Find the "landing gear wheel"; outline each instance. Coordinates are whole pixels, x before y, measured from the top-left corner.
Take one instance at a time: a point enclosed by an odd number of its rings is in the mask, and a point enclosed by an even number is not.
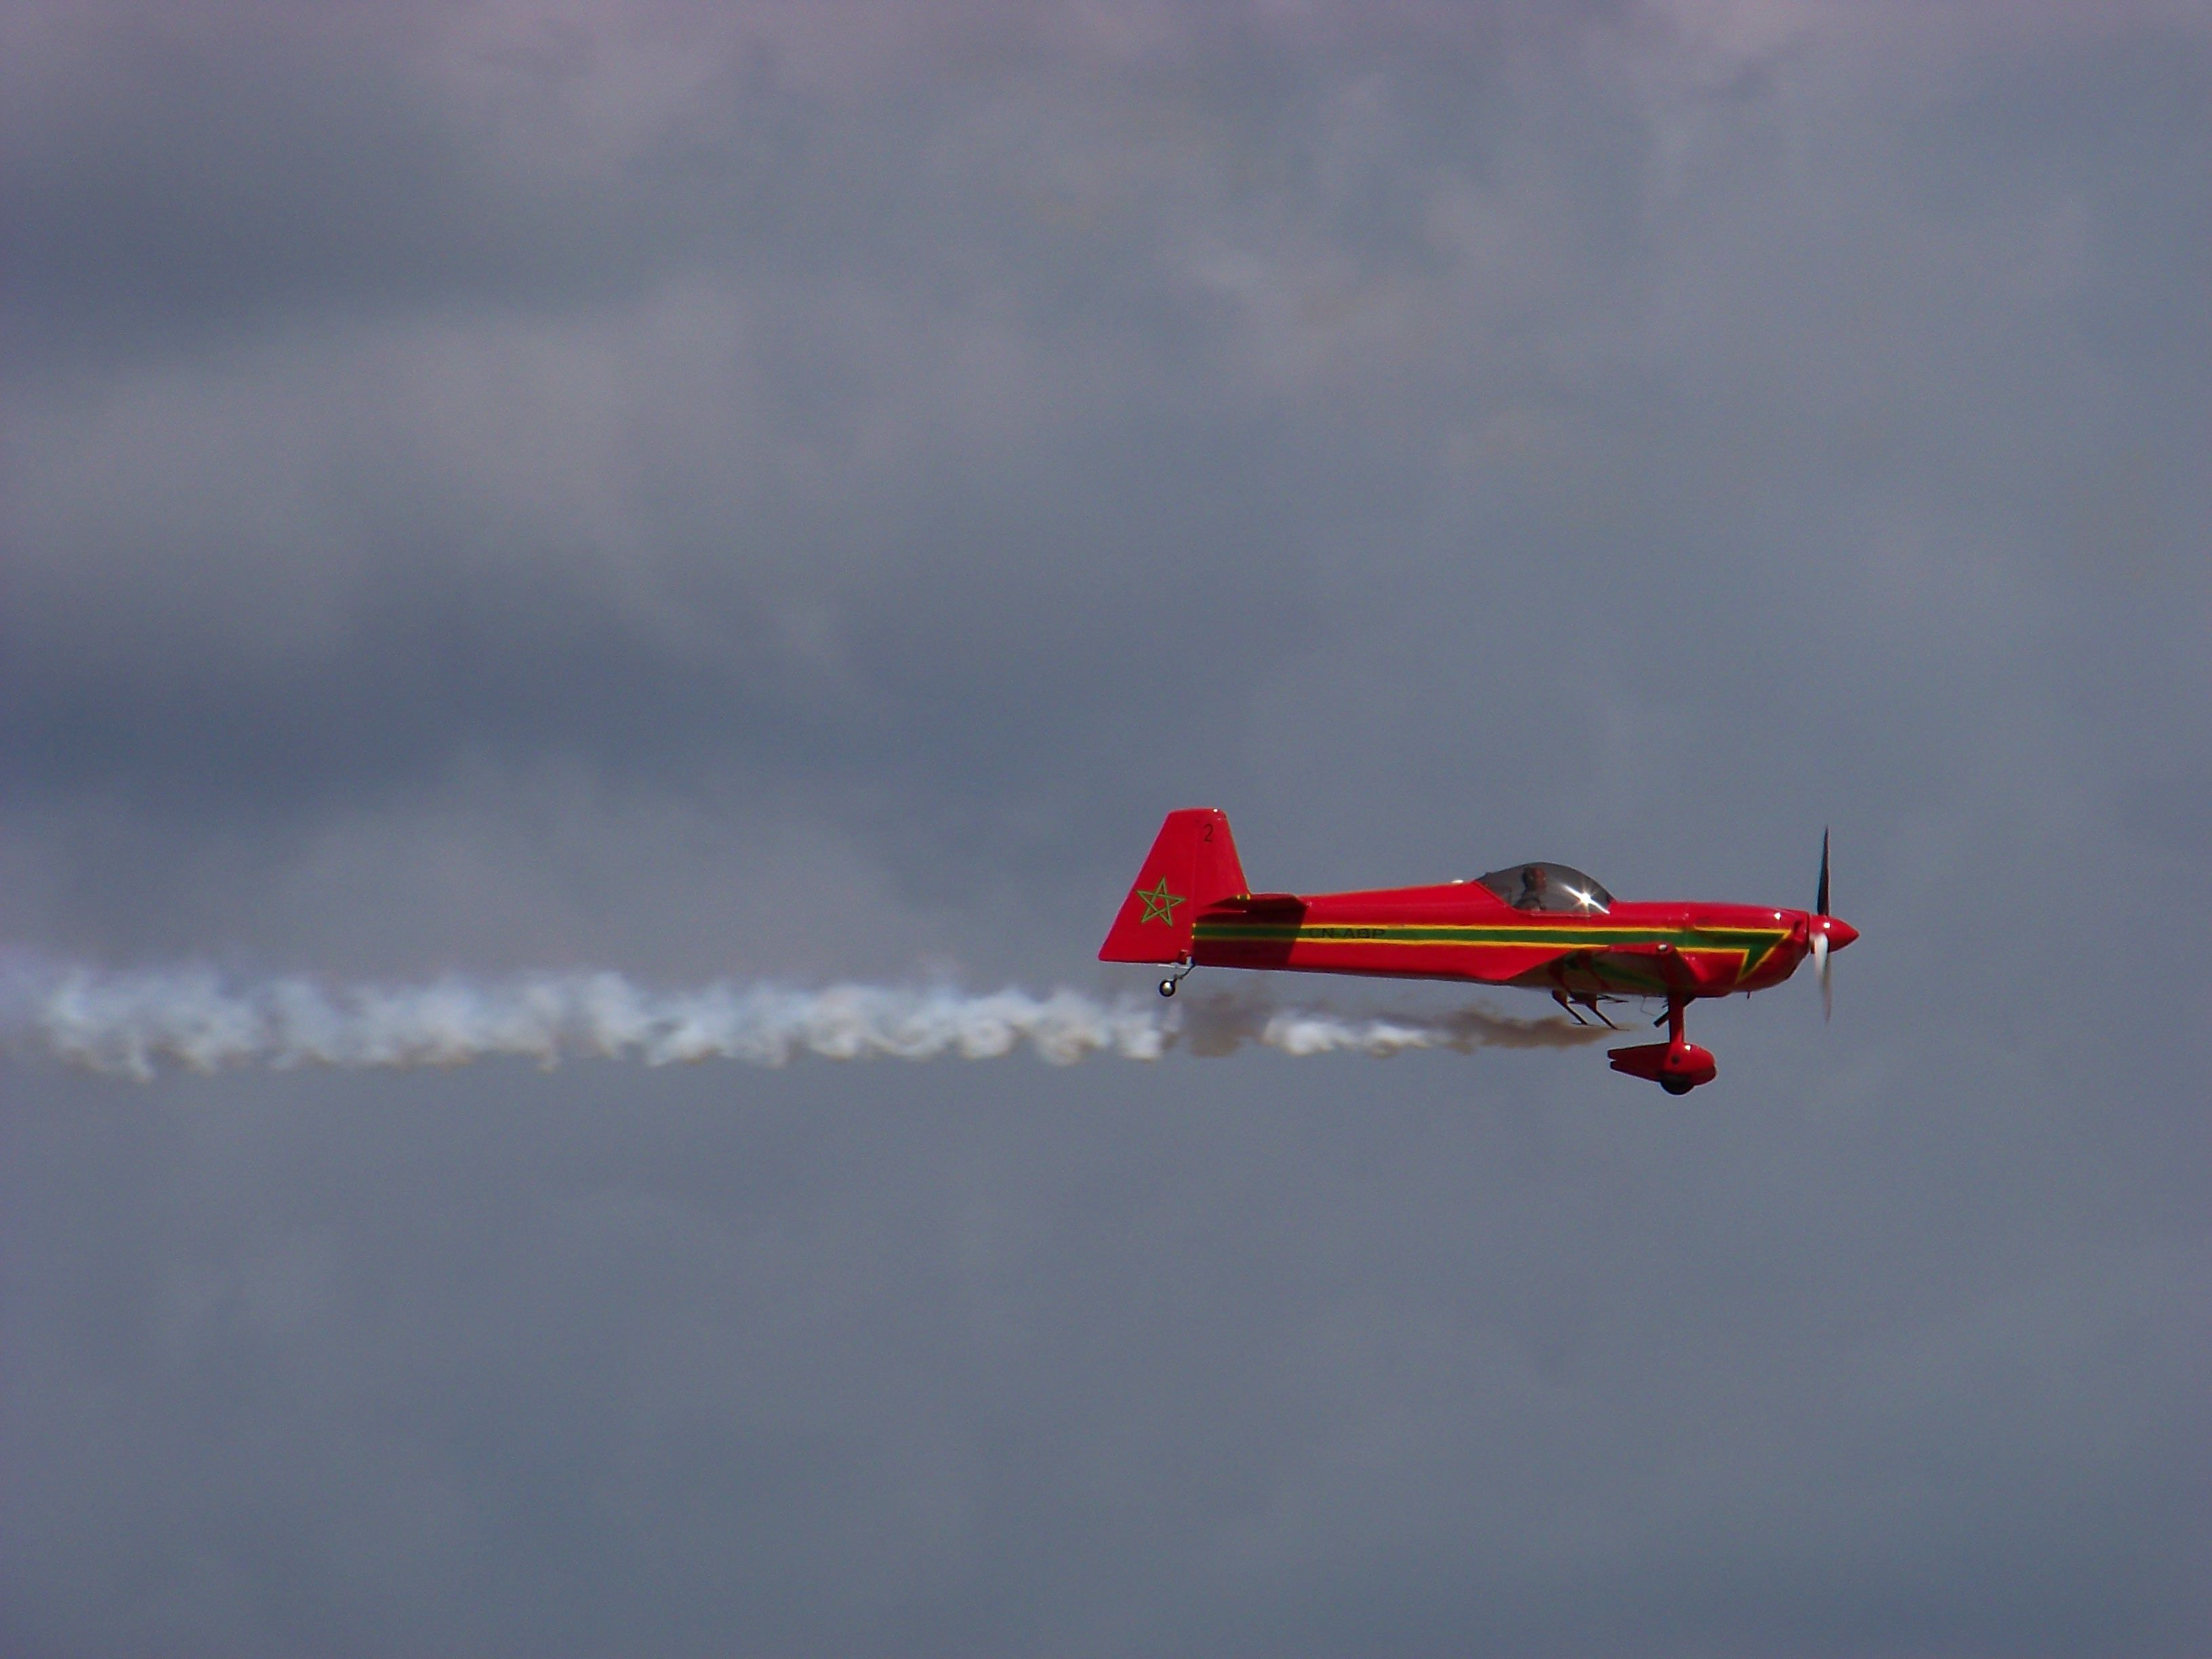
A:
[[[1162,980],[1158,985],[1158,993],[1164,998],[1173,998],[1176,993],[1178,983],[1177,979],[1171,977]]]
[[[1670,1095],[1678,1097],[1687,1094],[1695,1085],[1690,1079],[1680,1077],[1668,1076],[1660,1079],[1661,1086]]]

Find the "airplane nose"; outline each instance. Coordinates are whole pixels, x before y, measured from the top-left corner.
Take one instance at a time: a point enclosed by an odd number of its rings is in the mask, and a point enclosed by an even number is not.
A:
[[[1831,916],[1820,918],[1817,923],[1827,934],[1832,950],[1840,950],[1852,944],[1859,936],[1858,931],[1850,924],[1838,918]]]

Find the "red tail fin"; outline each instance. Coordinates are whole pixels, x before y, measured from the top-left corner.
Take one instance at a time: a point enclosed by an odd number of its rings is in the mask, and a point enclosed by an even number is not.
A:
[[[1170,812],[1100,951],[1101,961],[1162,963],[1182,962],[1190,955],[1194,921],[1198,913],[1220,899],[1244,895],[1249,890],[1225,815],[1216,809],[1185,809]]]

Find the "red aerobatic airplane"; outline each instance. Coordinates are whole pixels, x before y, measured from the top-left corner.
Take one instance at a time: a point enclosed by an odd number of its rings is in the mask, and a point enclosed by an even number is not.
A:
[[[1103,961],[1176,964],[1182,969],[1158,984],[1166,997],[1196,965],[1464,981],[1546,990],[1580,1023],[1583,1008],[1610,1027],[1599,1003],[1625,997],[1664,998],[1668,1041],[1610,1049],[1611,1066],[1681,1095],[1716,1077],[1714,1056],[1684,1036],[1684,1010],[1692,1000],[1763,989],[1788,980],[1808,955],[1814,958],[1826,1006],[1829,954],[1857,939],[1856,929],[1829,914],[1828,845],[1824,833],[1816,908],[1809,912],[1734,904],[1619,902],[1582,872],[1557,863],[1529,863],[1438,885],[1310,896],[1250,892],[1224,812],[1209,808],[1170,812],[1098,955]]]

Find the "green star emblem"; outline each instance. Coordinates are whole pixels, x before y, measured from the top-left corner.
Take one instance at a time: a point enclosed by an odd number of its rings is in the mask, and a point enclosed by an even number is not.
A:
[[[1135,889],[1135,896],[1143,902],[1145,908],[1139,924],[1160,921],[1173,927],[1175,908],[1186,901],[1184,896],[1170,893],[1164,875],[1152,890]]]

